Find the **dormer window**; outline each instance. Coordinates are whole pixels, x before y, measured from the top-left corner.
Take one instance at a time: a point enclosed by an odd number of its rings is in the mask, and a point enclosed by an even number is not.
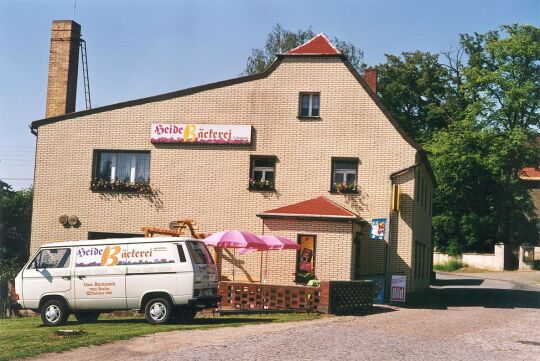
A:
[[[319,117],[320,97],[320,93],[300,93],[300,104],[299,108],[300,112],[299,117]]]

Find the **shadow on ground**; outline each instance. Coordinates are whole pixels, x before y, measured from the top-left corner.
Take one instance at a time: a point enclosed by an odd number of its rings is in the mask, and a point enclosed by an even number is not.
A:
[[[396,309],[391,308],[383,306],[374,305],[373,307],[358,310],[350,311],[346,311],[336,312],[335,314],[342,316],[364,316],[382,313],[385,313],[397,311]]]
[[[183,325],[226,325],[231,324],[270,323],[277,320],[273,318],[255,318],[233,317],[227,317],[201,318],[196,318],[192,321]],[[121,319],[109,318],[102,318],[104,319],[99,319],[93,324],[147,324],[146,320],[142,318],[125,318]],[[84,322],[72,321],[71,320],[66,323],[67,326],[80,325],[86,324]],[[182,325],[182,323],[171,321],[170,324],[177,324]],[[41,324],[35,327],[48,327]]]
[[[482,288],[456,288],[432,288],[425,292],[414,297],[405,307],[418,308],[445,309],[449,307],[475,307],[498,308],[533,308],[540,309],[540,291],[535,291],[508,289]]]
[[[465,278],[463,279],[436,279],[433,283],[434,286],[476,286],[481,285],[484,281],[484,279],[469,279]]]

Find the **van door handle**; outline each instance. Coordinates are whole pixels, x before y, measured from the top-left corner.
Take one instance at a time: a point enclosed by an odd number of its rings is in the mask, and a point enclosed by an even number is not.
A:
[[[72,278],[69,276],[62,276],[62,279],[66,280],[70,280]]]
[[[81,275],[77,277],[81,280],[87,277],[85,276],[87,275]]]

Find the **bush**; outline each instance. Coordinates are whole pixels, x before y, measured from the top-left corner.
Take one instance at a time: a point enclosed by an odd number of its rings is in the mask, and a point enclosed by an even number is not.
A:
[[[451,258],[450,260],[443,264],[438,264],[433,266],[433,269],[438,271],[453,272],[457,270],[466,266],[462,261],[463,260],[459,259]]]

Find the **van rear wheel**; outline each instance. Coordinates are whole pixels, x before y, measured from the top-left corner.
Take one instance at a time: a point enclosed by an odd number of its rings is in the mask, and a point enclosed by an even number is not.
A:
[[[86,311],[84,312],[75,312],[75,316],[78,322],[87,323],[91,323],[96,322],[99,317],[100,313],[99,312],[91,311]]]
[[[163,298],[157,298],[151,300],[146,304],[145,309],[145,317],[148,323],[156,325],[159,324],[164,324],[168,322],[171,316],[171,306],[169,301]]]
[[[65,324],[68,318],[69,314],[67,307],[64,301],[57,299],[51,299],[44,304],[41,308],[41,318],[44,325],[49,326],[57,326]]]

